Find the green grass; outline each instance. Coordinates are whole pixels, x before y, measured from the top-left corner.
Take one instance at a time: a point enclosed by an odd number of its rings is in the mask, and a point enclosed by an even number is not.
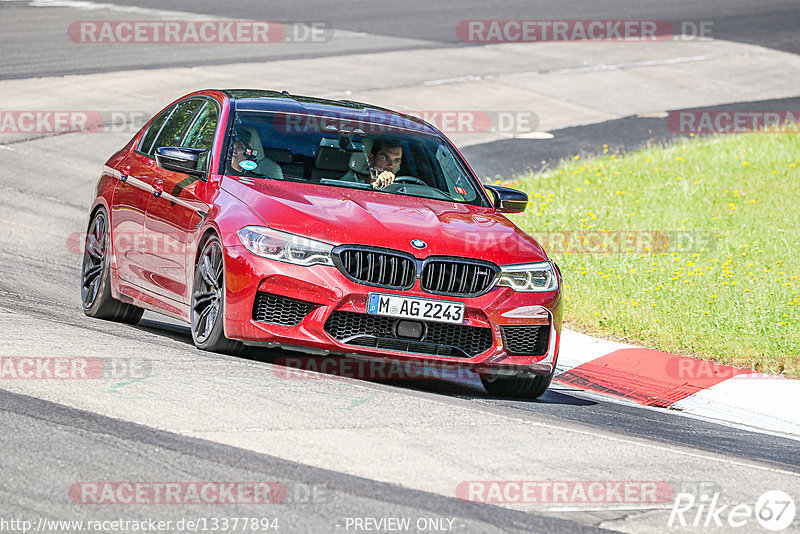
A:
[[[755,133],[692,139],[664,147],[652,147],[625,155],[610,154],[584,159],[577,156],[552,170],[515,177],[507,185],[524,190],[532,197],[527,211],[511,219],[540,241],[562,268],[566,301],[566,326],[585,332],[652,348],[767,372],[800,376],[800,189],[800,163],[797,134]],[[616,247],[615,240],[632,235],[637,237],[637,245]]]

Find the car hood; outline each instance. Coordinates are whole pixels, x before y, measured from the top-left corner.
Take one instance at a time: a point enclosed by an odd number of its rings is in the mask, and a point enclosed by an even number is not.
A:
[[[221,187],[256,212],[271,228],[305,236],[334,245],[347,244],[367,245],[405,251],[421,258],[434,255],[480,258],[502,265],[546,260],[547,256],[538,243],[502,215],[488,208],[409,196],[303,183],[268,180],[241,182],[236,177],[225,177]],[[420,251],[410,243],[416,239],[424,241],[428,246]]]

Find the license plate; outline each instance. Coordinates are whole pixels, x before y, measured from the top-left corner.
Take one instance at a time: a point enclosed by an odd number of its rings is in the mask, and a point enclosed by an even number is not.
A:
[[[369,293],[366,313],[401,318],[461,324],[463,322],[465,306],[463,303],[457,302],[375,293]]]

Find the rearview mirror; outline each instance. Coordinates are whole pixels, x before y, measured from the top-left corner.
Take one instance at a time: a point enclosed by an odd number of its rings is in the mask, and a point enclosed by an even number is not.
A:
[[[495,209],[501,212],[512,213],[519,213],[524,212],[527,207],[528,201],[528,195],[520,191],[514,189],[493,185],[484,185],[484,188],[491,193],[492,198]]]
[[[157,149],[155,157],[157,164],[161,167],[168,170],[197,176],[204,180],[206,177],[206,172],[198,167],[199,162],[203,159],[203,155],[207,153],[207,150],[201,149],[178,147],[161,147]]]

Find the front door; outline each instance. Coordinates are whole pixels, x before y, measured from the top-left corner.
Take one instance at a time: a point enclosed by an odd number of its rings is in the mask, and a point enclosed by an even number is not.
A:
[[[149,284],[148,288],[166,297],[184,303],[190,303],[188,281],[192,279],[188,272],[194,267],[189,245],[195,241],[194,237],[208,211],[208,205],[198,198],[198,193],[205,189],[205,184],[198,177],[161,169],[159,177],[154,183],[154,193],[148,202],[145,219],[145,234],[149,240],[145,262]],[[208,163],[219,119],[219,110],[215,101],[203,99],[193,118],[188,123],[180,139],[164,137],[155,148],[162,146],[175,146],[206,149],[208,155],[199,162],[199,168],[208,168]]]

